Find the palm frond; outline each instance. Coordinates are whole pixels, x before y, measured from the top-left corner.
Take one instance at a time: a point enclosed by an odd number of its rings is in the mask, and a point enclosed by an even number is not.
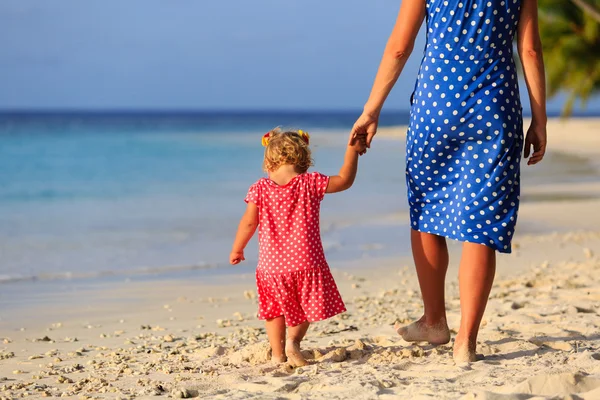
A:
[[[563,108],[563,115],[567,116],[571,114],[574,107],[578,100],[584,107],[588,98],[600,91],[600,23],[593,11],[600,10],[600,0],[539,0],[539,25],[547,71],[548,94],[550,97],[562,92],[569,93]]]

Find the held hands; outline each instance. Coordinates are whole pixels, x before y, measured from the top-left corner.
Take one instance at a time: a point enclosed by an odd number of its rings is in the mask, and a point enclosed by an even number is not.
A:
[[[527,164],[530,165],[534,165],[542,161],[545,154],[547,141],[547,133],[545,124],[536,124],[532,122],[527,132],[524,147],[524,157],[529,158]],[[531,153],[531,147],[533,147],[533,153]]]
[[[366,148],[362,151],[358,153],[361,155],[366,154],[366,149],[370,148],[371,142],[377,131],[378,125],[378,117],[380,116],[368,113],[363,113],[358,119],[354,125],[350,135],[348,145],[353,146],[359,137],[364,137],[366,144]]]
[[[360,155],[365,154],[366,152],[367,146],[366,144],[367,136],[363,134],[359,135],[356,135],[358,136],[354,139],[352,144],[349,144],[350,147]]]
[[[242,250],[240,251],[232,251],[230,254],[230,264],[232,265],[236,265],[240,263],[245,260],[244,253],[244,251]]]

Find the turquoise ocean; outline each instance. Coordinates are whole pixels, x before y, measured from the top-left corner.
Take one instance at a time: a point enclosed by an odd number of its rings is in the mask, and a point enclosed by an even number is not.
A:
[[[245,205],[243,201],[248,187],[263,176],[261,136],[275,126],[306,129],[311,133],[316,170],[329,174],[335,174],[341,165],[348,133],[358,112],[214,113],[24,113],[0,114],[0,287],[21,282],[30,282],[153,276],[212,273],[226,270],[230,246]],[[403,253],[409,246],[392,243],[403,234],[365,228],[358,230],[357,225],[368,225],[405,209],[403,167],[403,143],[399,141],[379,141],[368,155],[361,158],[361,168],[356,184],[350,191],[326,197],[322,210],[322,230],[328,258],[333,263],[362,256],[367,247],[372,252]],[[408,114],[394,113],[384,117],[386,125],[406,124]],[[254,240],[248,247],[246,267],[251,268],[256,259],[256,244]]]
[[[227,265],[230,247],[245,206],[243,200],[249,186],[263,176],[261,136],[275,126],[306,129],[310,132],[316,171],[334,175],[341,165],[349,131],[359,112],[288,112],[122,113],[0,113],[0,308],[28,302],[31,293],[59,293],[81,285],[154,279],[197,279],[231,273],[253,273],[257,256],[256,238],[248,245],[245,263],[237,267]],[[409,234],[404,173],[404,141],[378,137],[367,155],[360,158],[358,178],[350,191],[326,196],[322,204],[321,229],[327,258],[332,268],[343,267],[349,262],[369,264],[374,258],[409,257]],[[599,179],[598,169],[587,161],[554,151],[540,167],[524,169],[524,185]],[[389,112],[381,117],[381,126],[403,125],[409,121],[407,112]],[[536,228],[520,225],[521,232]],[[551,201],[562,199],[544,198],[532,200]]]

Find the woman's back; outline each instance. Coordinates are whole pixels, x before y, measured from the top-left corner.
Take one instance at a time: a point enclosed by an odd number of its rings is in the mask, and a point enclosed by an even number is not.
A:
[[[523,141],[521,107],[516,71],[512,56],[512,41],[519,19],[520,0],[472,0],[454,1],[430,0],[425,4],[428,32],[427,45],[415,87],[407,143],[407,179],[412,228],[419,231],[486,245],[502,252],[511,252],[510,243],[516,221],[517,206],[519,199],[519,162]]]
[[[482,60],[508,54],[512,52],[512,44],[519,20],[520,0],[464,0],[460,1],[444,0],[428,0],[426,4],[427,38],[426,56],[450,60]]]

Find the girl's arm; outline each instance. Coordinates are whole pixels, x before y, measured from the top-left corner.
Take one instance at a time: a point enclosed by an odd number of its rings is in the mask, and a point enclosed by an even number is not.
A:
[[[348,145],[346,151],[343,165],[337,175],[329,177],[329,182],[325,193],[334,193],[343,191],[349,189],[353,184],[357,173],[358,159],[360,153],[364,152],[366,146],[364,137],[362,140],[357,140],[354,145]]]
[[[239,264],[240,262],[245,260],[244,253],[244,249],[254,234],[259,223],[258,214],[258,207],[253,202],[248,202],[246,210],[243,216],[242,216],[234,242],[230,256],[230,263],[233,265]]]
[[[518,39],[517,43],[519,56],[522,64],[530,101],[532,116],[532,121],[526,139],[524,152],[525,158],[529,157],[531,145],[535,149],[529,160],[528,164],[535,164],[543,158],[546,146],[546,125],[547,121],[546,106],[546,90],[544,64],[542,54],[542,46],[538,28],[537,0],[523,0],[518,28]]]
[[[364,124],[358,123],[358,127],[368,124],[368,119],[378,120],[379,116],[384,103],[401,73],[414,47],[414,43],[424,18],[426,10],[424,0],[403,0],[401,4],[395,25],[386,45],[370,95],[364,107],[363,116],[358,121],[364,120]],[[376,132],[376,125],[371,123],[375,128],[362,132],[355,132],[367,134],[367,147],[369,147],[372,139]]]

